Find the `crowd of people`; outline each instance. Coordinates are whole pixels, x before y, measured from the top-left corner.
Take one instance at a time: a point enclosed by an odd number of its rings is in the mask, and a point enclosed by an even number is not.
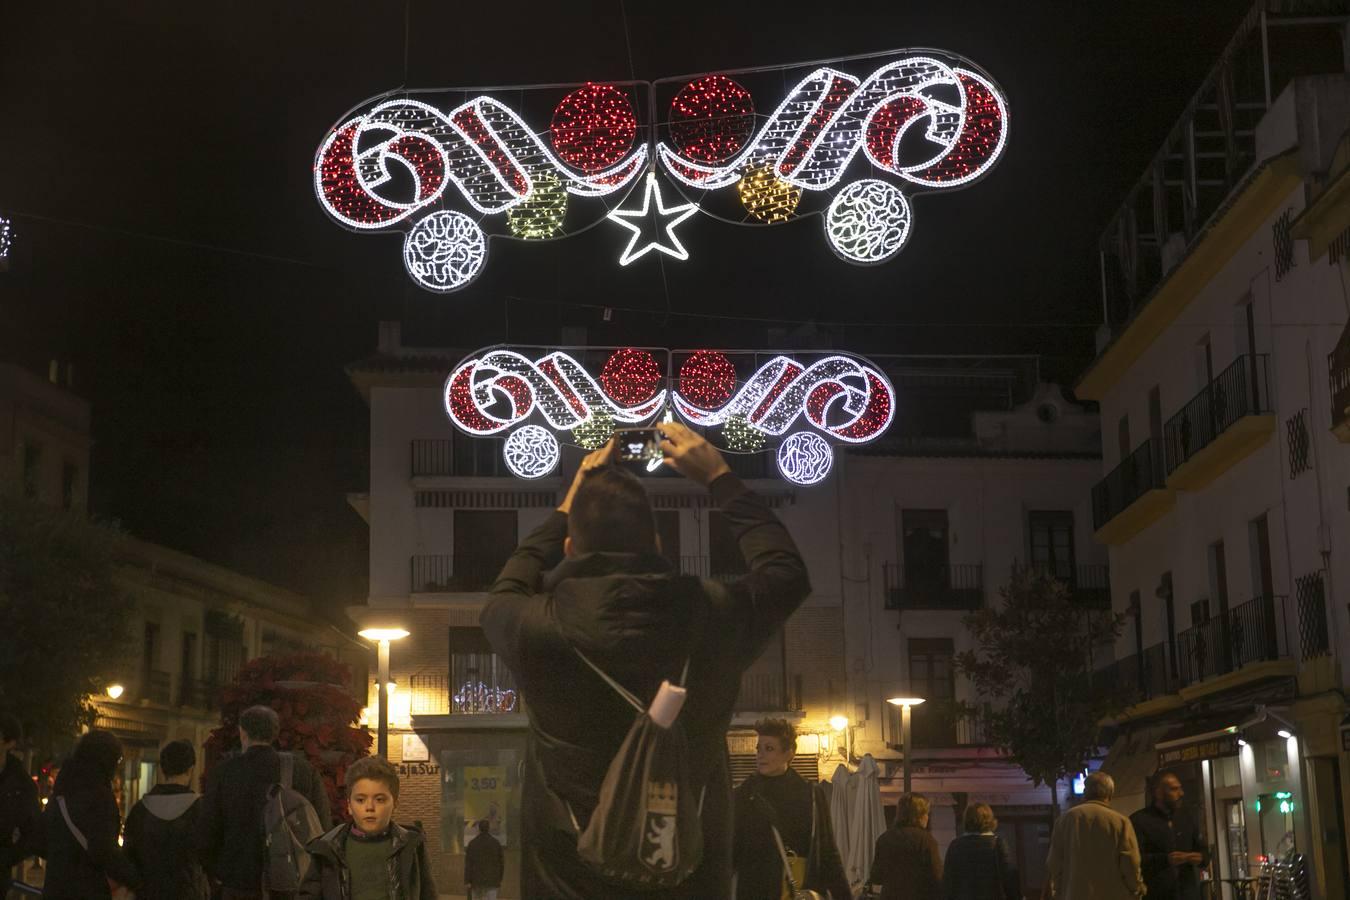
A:
[[[687,427],[664,423],[659,434],[665,463],[708,490],[746,561],[747,574],[726,583],[680,574],[661,556],[650,499],[639,477],[613,463],[614,444],[586,456],[559,509],[521,542],[493,586],[480,621],[493,650],[512,668],[530,716],[522,781],[521,896],[535,900],[643,897],[657,900],[777,900],[792,896],[854,900],[832,830],[828,798],[791,769],[797,734],[782,719],[759,722],[755,774],[732,791],[725,738],[743,674],[811,590],[805,565],[787,530],[766,503],[736,478],[717,449]],[[123,754],[116,736],[98,729],[84,734],[61,769],[44,813],[17,756],[18,723],[0,716],[6,764],[0,775],[0,878],[18,860],[40,850],[47,858],[44,896],[61,900],[137,897],[147,900],[389,900],[434,900],[437,894],[423,834],[393,822],[401,787],[396,769],[379,756],[359,759],[345,771],[348,821],[334,826],[323,781],[302,756],[277,751],[278,717],[266,706],[239,715],[240,751],[210,769],[202,797],[192,791],[197,761],[191,744],[173,741],[160,750],[160,782],[131,809],[123,828],[112,784]],[[1181,810],[1181,784],[1169,773],[1156,778],[1152,804],[1130,819],[1110,810],[1113,781],[1099,772],[1088,777],[1086,802],[1066,812],[1053,831],[1048,866],[1054,896],[1063,900],[1133,899],[1199,900],[1199,872],[1209,861],[1197,830]],[[964,808],[963,833],[942,853],[929,827],[930,803],[918,794],[901,796],[893,825],[877,839],[869,882],[885,900],[1021,900],[1020,876],[990,806],[975,802]],[[502,851],[484,823],[466,850],[466,888],[474,900],[494,900],[504,874]],[[647,753],[643,765],[615,770],[621,747]],[[596,860],[596,847],[633,851],[631,858]]]

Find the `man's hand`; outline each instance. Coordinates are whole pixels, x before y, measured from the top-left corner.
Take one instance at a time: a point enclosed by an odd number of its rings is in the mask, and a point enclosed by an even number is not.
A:
[[[1168,855],[1168,861],[1170,866],[1179,866],[1185,864],[1200,864],[1204,857],[1199,853],[1194,852],[1176,851],[1171,851]]]
[[[611,437],[610,441],[602,448],[592,452],[585,456],[576,473],[562,504],[558,507],[558,511],[568,515],[576,493],[585,477],[594,469],[608,464],[612,461],[613,453],[616,447],[616,438]]]
[[[683,476],[707,486],[730,469],[721,453],[700,435],[680,423],[668,422],[657,426],[662,437],[661,446],[664,455],[663,462],[672,467]]]

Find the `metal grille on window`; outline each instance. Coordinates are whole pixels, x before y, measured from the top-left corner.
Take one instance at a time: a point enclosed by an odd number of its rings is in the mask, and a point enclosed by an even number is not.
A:
[[[1328,250],[1328,259],[1330,264],[1334,265],[1338,264],[1340,260],[1350,252],[1350,228],[1347,228],[1329,243]]]
[[[1296,595],[1300,650],[1303,660],[1329,654],[1329,636],[1326,611],[1324,574],[1321,570],[1296,578]]]
[[[1286,421],[1289,467],[1291,481],[1312,467],[1310,449],[1310,437],[1307,422],[1307,407],[1292,416]]]
[[[1276,279],[1280,281],[1294,266],[1294,243],[1291,228],[1292,210],[1287,210],[1279,216],[1272,227],[1275,258]]]

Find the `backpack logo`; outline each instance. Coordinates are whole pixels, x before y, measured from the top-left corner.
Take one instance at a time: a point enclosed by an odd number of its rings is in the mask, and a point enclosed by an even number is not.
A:
[[[642,855],[643,863],[655,872],[668,872],[676,867],[678,860],[676,820],[678,809],[678,784],[663,782],[648,782],[647,789],[646,827]]]

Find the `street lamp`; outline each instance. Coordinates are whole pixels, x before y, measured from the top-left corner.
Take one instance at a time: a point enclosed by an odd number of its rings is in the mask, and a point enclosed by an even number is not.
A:
[[[390,680],[390,642],[408,637],[410,632],[401,628],[367,628],[358,632],[359,636],[377,643],[378,651],[378,701],[379,707],[377,741],[377,755],[387,760],[388,756],[388,703],[391,685]]]
[[[107,695],[110,699],[115,700],[119,699],[124,694],[124,687],[119,683],[109,684],[106,690]]]
[[[900,706],[902,710],[903,778],[903,793],[907,794],[911,793],[911,711],[913,707],[926,702],[923,697],[898,697],[888,698],[887,702],[893,705]]]

